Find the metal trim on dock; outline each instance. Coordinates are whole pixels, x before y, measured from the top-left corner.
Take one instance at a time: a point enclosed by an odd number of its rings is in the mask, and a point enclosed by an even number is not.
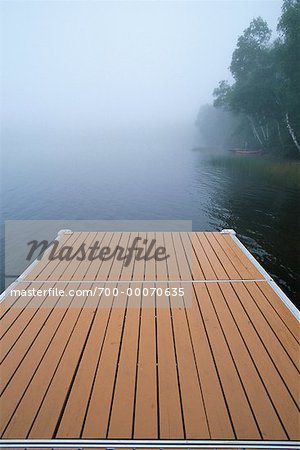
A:
[[[158,449],[231,449],[240,449],[300,449],[300,441],[268,441],[246,440],[162,440],[158,439],[146,440],[140,440],[134,439],[130,440],[122,439],[45,439],[30,440],[32,439],[18,440],[2,439],[0,442],[0,448],[49,448],[53,449],[68,448],[76,449],[91,448],[96,448],[110,450],[121,448],[135,449],[139,448]]]
[[[17,279],[10,284],[0,295],[0,304],[4,299],[8,294],[9,294],[11,290],[15,288],[19,282],[25,282],[25,278],[33,269],[38,263],[41,260],[37,258],[17,277]],[[56,240],[57,241],[59,241],[64,235],[73,233],[71,230],[67,229],[63,229],[58,231],[56,238],[52,241],[46,249],[42,256],[43,257],[49,253],[51,248],[52,243]]]
[[[265,279],[285,304],[298,321],[300,322],[300,311],[296,307],[277,284],[274,280],[268,273],[261,265],[251,253],[237,237],[235,230],[222,230],[221,233],[224,234],[230,234],[235,243],[240,247],[243,252],[250,260],[264,277]]]

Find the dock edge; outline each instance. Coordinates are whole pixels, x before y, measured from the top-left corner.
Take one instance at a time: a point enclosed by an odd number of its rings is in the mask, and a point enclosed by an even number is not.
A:
[[[292,314],[294,315],[298,322],[300,322],[300,312],[278,285],[252,254],[237,237],[235,230],[231,229],[223,229],[220,234],[226,234],[230,235],[233,240],[240,248],[247,257],[252,262],[268,283],[276,293],[279,297],[285,304]]]
[[[20,274],[0,295],[0,304],[4,299],[8,294],[9,294],[11,290],[15,288],[19,282],[22,282],[25,278],[32,270],[39,261],[38,257],[25,269],[25,271]],[[50,252],[51,246],[54,241],[58,241],[65,235],[69,235],[74,233],[71,230],[67,229],[62,229],[58,231],[57,236],[53,239],[51,243],[48,247],[43,254],[43,256]]]

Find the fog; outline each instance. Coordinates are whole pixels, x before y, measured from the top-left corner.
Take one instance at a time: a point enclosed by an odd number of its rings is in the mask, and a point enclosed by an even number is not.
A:
[[[98,1],[67,2],[49,1],[7,1],[1,3],[2,28],[2,129],[63,129],[68,130],[109,128],[184,122],[194,123],[200,105],[212,101],[212,92],[220,79],[231,79],[228,68],[237,39],[253,18],[261,15],[275,31],[282,1],[179,1],[110,2]]]

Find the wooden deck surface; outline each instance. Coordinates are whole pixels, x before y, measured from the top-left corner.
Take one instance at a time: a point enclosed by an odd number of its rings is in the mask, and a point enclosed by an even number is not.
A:
[[[137,235],[145,239],[156,238],[156,246],[165,245],[172,257],[161,263],[133,261],[126,267],[122,261],[49,261],[45,256],[18,285],[17,289],[64,289],[65,295],[16,297],[8,293],[0,305],[0,362],[0,437],[5,438],[78,438],[243,439],[300,440],[299,389],[300,344],[299,323],[263,275],[228,234],[214,233],[85,233],[64,235],[59,244],[79,247],[84,242],[89,245],[98,240],[102,246],[118,244],[128,248]],[[188,290],[185,297],[126,295],[126,287],[161,287],[183,287]],[[119,288],[119,295],[67,295],[70,290],[96,287]]]

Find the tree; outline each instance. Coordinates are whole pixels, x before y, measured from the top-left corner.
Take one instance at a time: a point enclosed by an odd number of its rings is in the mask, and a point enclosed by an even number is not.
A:
[[[237,81],[242,79],[250,73],[252,72],[255,67],[264,65],[264,61],[271,35],[271,31],[268,27],[267,23],[260,17],[258,17],[251,22],[248,28],[244,31],[243,35],[238,38],[237,47],[233,52],[230,70],[233,76]]]
[[[218,88],[214,90],[215,102],[215,106],[223,106],[234,112],[247,116],[249,128],[260,145],[266,147],[269,143],[269,125],[267,119],[271,112],[273,114],[275,106],[275,99],[272,95],[270,81],[272,77],[272,59],[269,52],[269,43],[271,35],[271,31],[265,21],[259,17],[251,22],[249,26],[238,39],[237,46],[233,53],[230,68],[232,74],[236,82],[231,86],[225,81],[221,81]]]
[[[271,43],[271,31],[265,21],[259,17],[253,20],[248,27],[238,39],[236,48],[233,53],[230,68],[234,81],[232,85],[224,80],[220,82],[218,87],[214,91],[214,106],[221,107],[240,115],[244,125],[260,146],[270,149],[300,149],[299,141],[300,135],[300,30],[300,0],[284,0],[282,8],[282,14],[278,26],[280,37]]]
[[[278,70],[282,83],[281,100],[283,104],[285,123],[290,136],[295,146],[300,151],[300,0],[284,0],[282,8],[282,14],[277,28],[281,35],[281,39],[277,48],[278,54]]]

